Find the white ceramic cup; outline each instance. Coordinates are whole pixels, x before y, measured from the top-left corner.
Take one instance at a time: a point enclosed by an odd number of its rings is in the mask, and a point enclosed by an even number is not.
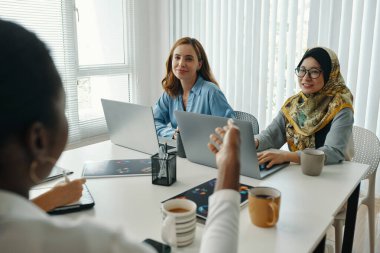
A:
[[[171,246],[175,247],[180,246],[178,247],[186,246],[192,243],[194,239],[195,235],[196,225],[196,210],[197,206],[193,201],[185,199],[173,199],[167,201],[162,204],[161,209],[163,217],[161,232],[162,239]]]
[[[321,174],[323,166],[324,166],[325,158],[325,154],[322,150],[314,149],[306,149],[301,152],[301,167],[302,171],[305,175],[314,176],[318,176]]]

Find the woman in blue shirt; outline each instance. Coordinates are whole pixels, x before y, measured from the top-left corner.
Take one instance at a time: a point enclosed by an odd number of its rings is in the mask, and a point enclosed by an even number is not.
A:
[[[211,71],[206,54],[201,44],[194,38],[185,37],[176,41],[170,52],[166,65],[167,74],[162,81],[162,85],[165,91],[156,104],[154,108],[154,118],[158,136],[175,138],[177,123],[174,115],[174,111],[184,111],[232,118],[234,114],[233,110],[219,87]]]

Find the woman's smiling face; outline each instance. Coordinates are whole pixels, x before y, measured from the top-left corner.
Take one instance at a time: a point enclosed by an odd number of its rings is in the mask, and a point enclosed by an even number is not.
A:
[[[174,50],[173,54],[172,63],[172,70],[174,74],[178,79],[183,80],[196,80],[197,74],[197,70],[199,70],[201,66],[201,62],[199,61],[195,51],[193,47],[191,45],[187,44],[182,44],[184,45],[180,45]]]
[[[324,77],[322,71],[318,77],[314,79],[310,77],[310,72],[306,72],[305,76],[303,77],[298,77],[299,86],[304,94],[311,94],[315,93],[319,91],[323,88],[325,83],[324,81]],[[307,57],[309,58],[305,58],[300,66],[300,69],[303,69],[309,71],[317,70],[321,70],[321,67],[319,63],[312,57]]]

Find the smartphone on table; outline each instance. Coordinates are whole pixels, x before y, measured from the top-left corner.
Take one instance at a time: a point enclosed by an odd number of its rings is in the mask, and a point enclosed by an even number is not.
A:
[[[171,252],[171,248],[170,246],[157,241],[149,238],[147,240],[146,238],[143,242],[148,244],[152,246],[158,253],[169,253]]]

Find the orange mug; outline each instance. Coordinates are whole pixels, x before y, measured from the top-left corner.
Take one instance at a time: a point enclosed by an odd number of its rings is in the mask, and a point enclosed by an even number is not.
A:
[[[265,228],[274,226],[278,222],[281,198],[281,193],[277,189],[269,187],[256,187],[249,190],[249,213],[252,223],[257,226]]]

